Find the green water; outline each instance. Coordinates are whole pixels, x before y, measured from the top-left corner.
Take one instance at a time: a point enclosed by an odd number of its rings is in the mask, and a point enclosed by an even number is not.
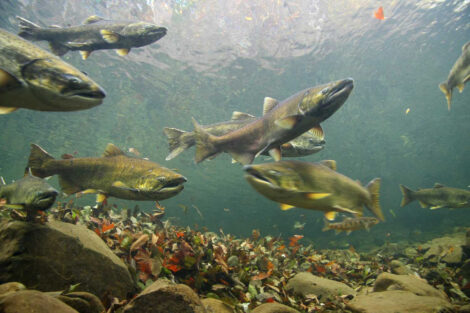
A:
[[[258,228],[263,235],[284,235],[302,234],[318,247],[340,247],[350,243],[357,247],[383,244],[388,241],[424,240],[469,224],[470,209],[432,211],[421,208],[416,202],[400,209],[401,194],[397,184],[405,184],[413,189],[433,186],[435,182],[464,189],[470,184],[470,86],[461,94],[454,90],[451,112],[437,84],[445,80],[463,45],[470,40],[470,5],[469,1],[329,1],[164,1],[84,0],[79,1],[7,0],[0,2],[0,27],[16,33],[15,14],[42,25],[75,25],[94,14],[117,20],[144,20],[168,27],[168,34],[155,44],[132,50],[127,57],[119,57],[112,51],[94,51],[88,60],[83,61],[77,52],[68,53],[62,58],[87,73],[108,92],[103,105],[85,111],[65,113],[50,113],[22,110],[0,117],[0,174],[8,181],[21,177],[27,162],[30,143],[37,143],[54,156],[77,152],[79,157],[100,156],[109,141],[124,149],[135,148],[144,156],[169,168],[175,168],[188,178],[184,191],[174,198],[162,202],[170,219],[176,225],[205,226],[211,230],[245,236]],[[203,125],[228,120],[234,109],[260,116],[264,96],[270,96],[281,100],[307,87],[351,76],[355,81],[354,91],[342,108],[323,124],[327,145],[322,152],[301,159],[308,161],[335,159],[340,172],[365,184],[375,177],[382,177],[381,204],[387,220],[368,232],[362,231],[346,236],[322,231],[323,215],[319,212],[300,209],[281,211],[278,205],[257,194],[245,181],[240,165],[232,164],[228,153],[197,165],[193,163],[194,147],[167,163],[168,146],[162,129],[169,126],[192,131],[191,116]],[[374,19],[373,13],[379,5],[383,6],[386,20]],[[77,199],[77,205],[93,204],[94,198],[90,196]],[[137,202],[109,199],[123,207],[133,207]],[[150,202],[138,202],[141,208],[150,210],[155,205]],[[293,229],[295,221],[306,223],[304,230]],[[186,214],[180,204],[190,207]],[[264,156],[254,162],[269,161]],[[198,214],[192,205],[197,206],[203,215]],[[49,181],[58,188],[57,179]]]

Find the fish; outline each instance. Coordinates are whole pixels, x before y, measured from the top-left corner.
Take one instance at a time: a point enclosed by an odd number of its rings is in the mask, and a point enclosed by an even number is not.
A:
[[[463,45],[462,50],[462,54],[456,61],[450,71],[448,76],[447,81],[443,82],[439,85],[440,90],[443,92],[446,98],[449,112],[451,108],[452,90],[456,87],[458,88],[460,93],[462,93],[464,88],[464,84],[470,80],[470,41]]]
[[[127,22],[107,20],[98,16],[94,15],[87,18],[81,25],[66,27],[55,26],[47,27],[42,27],[28,20],[18,16],[16,17],[19,22],[20,31],[18,35],[28,40],[41,41],[48,41],[52,52],[60,57],[70,51],[79,51],[85,61],[93,51],[107,49],[116,49],[117,54],[123,56],[128,54],[131,49],[148,45],[157,41],[166,35],[167,29],[154,24],[140,21]]]
[[[5,200],[3,206],[14,209],[23,209],[26,211],[27,219],[31,221],[34,216],[36,216],[38,211],[46,211],[53,205],[59,192],[43,179],[34,176],[29,172],[22,178],[10,184],[6,184],[0,185],[0,198]]]
[[[373,226],[379,223],[378,219],[374,217],[357,217],[355,218],[346,218],[342,220],[344,221],[334,223],[330,223],[327,221],[325,221],[325,225],[322,231],[335,230],[336,234],[341,232],[344,231],[349,235],[352,231],[364,229],[369,230]]]
[[[196,147],[195,162],[199,163],[210,157],[222,152],[227,152],[231,154],[232,158],[244,165],[252,163],[257,155],[268,152],[276,162],[281,159],[281,146],[318,125],[336,112],[345,102],[353,88],[353,81],[351,77],[302,90],[282,102],[273,99],[269,106],[265,105],[265,114],[245,126],[221,136],[212,135],[204,130],[193,117],[194,130],[196,139]]]
[[[98,194],[97,202],[102,203],[109,197],[131,200],[152,201],[157,201],[170,198],[181,192],[187,179],[183,176],[154,162],[140,158],[128,156],[115,145],[109,142],[102,157],[89,157],[66,159],[55,159],[38,145],[32,143],[28,164],[34,176],[47,177],[54,175],[59,175],[59,183],[62,191],[68,195],[80,192]]]
[[[293,228],[296,229],[303,230],[305,226],[306,223],[302,223],[298,221],[297,220],[294,224]]]
[[[336,162],[332,160],[325,160],[317,163],[289,160],[244,166],[245,178],[252,187],[258,192],[269,199],[280,203],[282,211],[295,207],[323,211],[327,220],[334,220],[338,213],[348,213],[358,216],[362,216],[364,206],[370,210],[381,221],[385,220],[379,201],[380,178],[374,178],[365,188],[359,182],[341,174],[336,171]]]
[[[383,7],[379,7],[377,10],[377,11],[374,12],[374,16],[376,19],[383,20],[385,19],[384,14]]]
[[[281,145],[281,155],[287,157],[297,157],[309,155],[321,151],[324,147],[325,142],[322,128],[317,126],[289,142]],[[196,141],[194,132],[190,132],[174,128],[164,127],[164,133],[167,138],[170,152],[165,160],[171,160],[187,149],[195,145]],[[256,117],[251,114],[235,111],[232,114],[231,120],[203,126],[201,127],[213,136],[220,136],[242,127],[257,119]],[[266,151],[264,154],[267,155]]]
[[[413,201],[418,200],[422,208],[430,207],[430,209],[435,209],[447,207],[448,208],[470,208],[470,191],[462,189],[447,187],[439,183],[436,183],[433,188],[419,189],[415,192],[406,186],[400,184],[400,187],[403,197],[401,204],[401,208]]]
[[[76,68],[32,43],[0,28],[0,114],[7,114],[22,108],[43,111],[72,111],[89,109],[102,103],[106,95],[103,89],[86,75]]]

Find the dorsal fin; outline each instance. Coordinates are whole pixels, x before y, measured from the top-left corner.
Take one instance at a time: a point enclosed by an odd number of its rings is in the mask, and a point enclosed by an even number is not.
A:
[[[125,153],[120,149],[118,147],[111,143],[108,143],[104,153],[103,152],[103,157],[110,157],[122,155],[125,155]]]
[[[324,133],[322,128],[320,124],[318,124],[318,125],[310,129],[308,132],[314,136],[319,140],[324,140]]]
[[[93,16],[90,16],[86,19],[84,20],[83,24],[92,24],[103,20],[105,19],[96,15],[91,15]]]
[[[319,162],[321,164],[335,171],[337,170],[336,161],[334,160],[323,160]]]
[[[236,111],[235,110],[232,114],[231,120],[242,120],[254,118],[256,117],[252,115],[247,113]]]
[[[275,99],[270,97],[266,97],[264,98],[263,109],[263,115],[264,115],[270,111],[278,104],[278,100]]]
[[[444,185],[439,183],[435,183],[434,188],[441,188],[446,187]]]

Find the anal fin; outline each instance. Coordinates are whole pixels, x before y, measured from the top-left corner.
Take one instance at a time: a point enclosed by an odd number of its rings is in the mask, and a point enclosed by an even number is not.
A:
[[[288,204],[284,204],[282,203],[280,204],[281,210],[285,211],[291,209],[296,207]]]
[[[337,212],[335,211],[330,211],[325,213],[325,218],[330,221],[332,221],[336,218]]]

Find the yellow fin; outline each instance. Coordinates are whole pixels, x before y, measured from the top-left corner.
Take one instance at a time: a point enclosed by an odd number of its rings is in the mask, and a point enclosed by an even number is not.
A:
[[[431,206],[430,209],[433,210],[438,209],[444,207],[441,205],[437,205],[439,206]]]
[[[108,143],[108,144],[103,155],[103,157],[110,157],[122,155],[125,155],[125,153],[112,143]]]
[[[337,212],[335,211],[330,211],[325,213],[325,218],[330,221],[332,221],[336,218]]]
[[[429,206],[427,204],[421,201],[419,201],[420,206],[423,208],[427,208]]]
[[[443,92],[446,98],[448,106],[448,109],[450,112],[451,106],[452,90],[449,89],[447,83],[445,82],[439,85],[440,90]]]
[[[319,162],[321,164],[335,171],[337,170],[336,161],[334,160],[323,160]]]
[[[129,188],[128,186],[121,181],[117,181],[113,182],[112,186],[114,187],[125,188]]]
[[[266,97],[264,98],[263,109],[263,115],[264,115],[270,111],[278,104],[278,100],[275,99],[270,97]]]
[[[242,112],[236,111],[235,110],[232,114],[231,120],[239,120],[252,119],[256,118],[256,117],[250,114]]]
[[[459,93],[462,93],[464,89],[464,83],[461,83],[457,85],[457,87],[459,91]]]
[[[118,55],[123,56],[127,55],[129,53],[130,49],[117,49],[116,52]]]
[[[285,211],[296,207],[291,205],[281,203],[280,205],[281,209],[281,210]]]
[[[321,126],[319,125],[317,125],[309,130],[308,132],[315,136],[318,140],[324,140],[324,132]]]
[[[8,114],[13,112],[19,109],[15,107],[1,107],[0,105],[0,114]]]
[[[232,158],[231,163],[233,164],[238,163],[237,160],[236,160]]]
[[[117,33],[104,29],[103,28],[100,32],[100,35],[101,33],[103,39],[108,43],[115,43],[119,41],[119,36]]]
[[[306,193],[305,195],[308,199],[317,200],[325,198],[331,195],[331,193]]]
[[[80,50],[79,52],[82,58],[82,60],[85,60],[90,56],[91,52],[91,51]]]
[[[98,190],[94,189],[87,189],[81,192],[83,194],[94,194],[98,193]]]
[[[84,20],[83,24],[90,24],[98,22],[103,20],[105,19],[96,15],[91,15],[93,16],[89,16],[88,18]]]
[[[269,150],[269,153],[270,155],[276,162],[281,160],[281,150],[278,148],[273,148]]]
[[[106,201],[107,197],[105,194],[99,193],[98,195],[97,193],[97,198],[96,202],[98,203],[102,203]]]

